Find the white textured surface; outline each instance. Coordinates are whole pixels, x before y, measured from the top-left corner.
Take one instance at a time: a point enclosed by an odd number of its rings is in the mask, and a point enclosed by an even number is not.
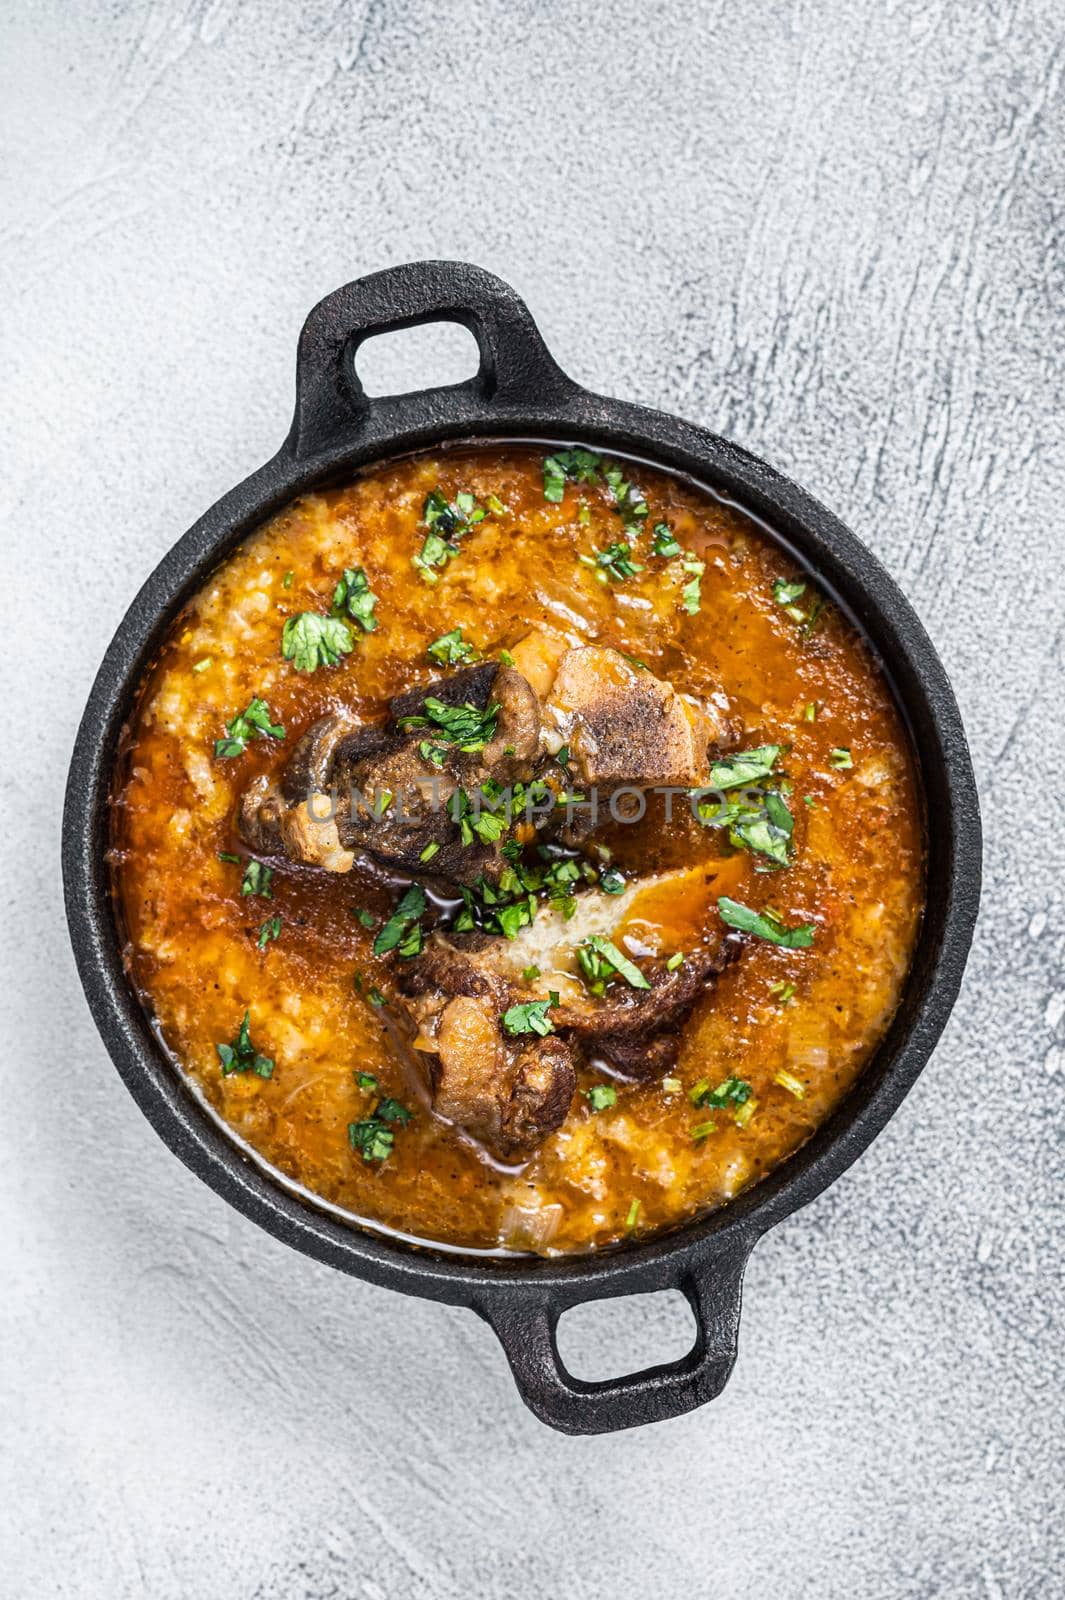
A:
[[[1062,31],[1054,0],[604,4],[90,3],[7,1],[0,33],[5,354],[3,702],[6,708],[3,1113],[0,1122],[0,1592],[15,1597],[296,1600],[313,1596],[693,1595],[1044,1598],[1062,1589],[1061,1100],[1065,1081],[1063,639]],[[922,1083],[859,1167],[754,1253],[735,1377],[715,1406],[658,1429],[590,1441],[556,1437],[521,1408],[490,1331],[471,1316],[361,1286],[289,1252],[236,1215],[173,1160],[126,1095],[95,1034],[73,972],[60,907],[57,854],[61,786],[82,699],[114,626],[148,568],[208,503],[273,450],[289,422],[295,334],[309,304],[348,277],[420,255],[469,256],[516,283],[564,365],[588,384],[682,412],[738,438],[814,489],[864,536],[909,591],[952,672],[972,740],[988,832],[985,912],[961,1005]],[[621,1338],[584,1326],[585,1367],[625,1364]],[[418,386],[426,369],[415,352],[387,357],[398,386]]]

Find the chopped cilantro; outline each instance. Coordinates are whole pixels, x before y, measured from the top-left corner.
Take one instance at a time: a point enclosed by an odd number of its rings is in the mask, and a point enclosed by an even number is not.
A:
[[[546,1036],[555,1030],[546,1013],[558,1002],[552,998],[517,1004],[508,1009],[502,1016],[503,1027],[509,1035],[514,1036],[531,1033],[541,1036]]]
[[[424,703],[425,714],[412,714],[401,718],[397,726],[405,730],[431,726],[442,731],[433,734],[436,741],[455,746],[462,752],[473,753],[481,751],[494,736],[500,708],[498,703],[492,702],[482,711],[469,702],[459,706],[449,705],[432,696],[427,696]]]
[[[219,1044],[215,1047],[221,1062],[223,1076],[235,1073],[253,1072],[257,1076],[268,1080],[272,1075],[275,1067],[274,1060],[260,1054],[255,1048],[250,1037],[250,1011],[246,1010],[237,1035],[230,1044]]]
[[[426,897],[420,885],[412,884],[406,891],[392,915],[377,934],[372,947],[375,955],[383,955],[397,948],[401,955],[416,954],[421,946],[419,921],[426,908]],[[414,928],[417,928],[417,949],[407,948],[414,941]]]
[[[615,1105],[618,1099],[616,1086],[608,1084],[598,1084],[584,1092],[593,1111],[599,1112]]]
[[[285,659],[291,661],[297,671],[306,672],[314,671],[320,666],[336,666],[342,657],[352,651],[354,642],[349,625],[340,618],[305,612],[289,618],[285,623],[282,634],[282,654]]]
[[[612,896],[617,896],[623,894],[626,888],[626,880],[620,870],[614,866],[608,866],[599,873],[598,886],[602,892]]]
[[[355,1080],[358,1087],[368,1092],[375,1092],[378,1088],[378,1080],[374,1075],[360,1071],[355,1072]]]
[[[576,448],[557,452],[545,459],[543,467],[543,493],[546,500],[557,504],[562,501],[567,480],[588,484],[594,483],[602,467],[602,457],[585,449]]]
[[[394,1125],[405,1126],[412,1120],[412,1113],[398,1102],[386,1096],[380,1100],[369,1118],[350,1123],[348,1129],[349,1142],[353,1151],[362,1155],[365,1162],[384,1161],[392,1153],[394,1145]]]
[[[727,926],[753,935],[775,945],[790,949],[806,948],[812,945],[816,926],[809,924],[789,929],[771,912],[759,913],[727,897],[720,897],[717,902],[719,914]]]
[[[272,898],[271,884],[273,873],[272,869],[254,858],[248,861],[242,879],[240,891],[242,897],[257,896]]]
[[[374,631],[378,625],[374,612],[378,597],[372,593],[364,568],[345,569],[334,591],[332,613],[336,618],[345,616],[358,623],[365,633]]]
[[[464,491],[457,494],[453,503],[449,503],[439,488],[435,488],[427,497],[424,504],[422,520],[427,530],[421,549],[411,560],[426,582],[437,583],[439,569],[444,567],[458,554],[459,542],[488,516],[488,508],[480,504],[471,493]]]
[[[690,575],[688,581],[681,588],[681,603],[684,611],[691,615],[698,614],[701,606],[701,583],[706,564],[692,557],[686,557],[682,563],[683,570]]]
[[[592,993],[602,994],[607,984],[616,976],[622,977],[633,988],[647,990],[651,988],[650,982],[635,964],[630,960],[606,936],[592,935],[579,946],[577,954],[582,976]]]
[[[785,746],[771,744],[723,757],[712,764],[710,775],[710,787],[724,791],[737,787],[753,785],[770,775]]]
[[[681,554],[682,548],[667,523],[659,522],[653,529],[652,553],[657,556],[665,558],[671,558]]]
[[[693,1106],[719,1110],[742,1106],[751,1098],[753,1091],[751,1084],[745,1080],[730,1076],[712,1089],[708,1079],[701,1079],[689,1092],[689,1098]]]
[[[231,759],[242,754],[250,742],[264,736],[279,740],[286,738],[283,725],[271,723],[267,702],[260,698],[253,698],[244,711],[235,716],[226,726],[227,737],[215,741],[214,751],[215,757],[221,759]]]
[[[462,629],[457,627],[442,635],[427,646],[427,654],[431,660],[441,665],[459,665],[476,657],[479,653],[474,645],[463,638]]]
[[[595,564],[617,582],[624,581],[645,570],[642,565],[632,561],[630,547],[622,542],[616,542],[595,553]]]

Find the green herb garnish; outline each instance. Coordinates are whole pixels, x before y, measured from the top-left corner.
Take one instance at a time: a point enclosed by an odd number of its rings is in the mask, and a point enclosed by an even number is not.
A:
[[[648,990],[652,987],[649,981],[635,964],[624,955],[613,942],[601,935],[592,935],[576,950],[582,976],[592,993],[602,994],[607,984],[616,976],[622,977],[634,989]]]
[[[399,719],[398,728],[405,730],[431,726],[442,731],[434,734],[434,741],[458,747],[464,753],[480,752],[494,736],[500,709],[499,703],[491,702],[483,711],[469,703],[458,706],[449,705],[432,696],[426,696],[424,714],[412,714]]]
[[[271,884],[273,873],[272,868],[253,858],[247,862],[240,888],[241,897],[254,896],[272,898]]]
[[[394,1145],[394,1126],[406,1126],[412,1119],[412,1113],[398,1102],[386,1096],[380,1100],[370,1117],[349,1124],[348,1129],[349,1142],[353,1151],[361,1155],[366,1162],[383,1161],[392,1153]]]
[[[626,881],[620,870],[614,866],[608,866],[600,871],[598,882],[598,887],[602,892],[612,896],[617,896],[623,894],[626,888]]]
[[[665,558],[671,558],[681,554],[682,548],[667,523],[659,522],[653,529],[652,553],[657,556]]]
[[[502,1021],[505,1030],[511,1037],[529,1033],[545,1036],[554,1031],[553,1025],[546,1013],[558,1003],[556,998],[515,1004],[503,1014]]]
[[[439,570],[444,567],[457,555],[460,541],[488,516],[488,508],[477,501],[474,495],[466,491],[457,494],[453,503],[449,503],[440,489],[436,488],[428,495],[424,504],[422,520],[427,530],[421,549],[411,560],[425,581],[436,584]]]
[[[816,925],[810,924],[788,929],[773,912],[759,913],[727,897],[720,897],[717,902],[719,914],[727,926],[753,935],[779,947],[790,949],[807,948],[813,944]]]
[[[602,457],[585,449],[578,448],[554,453],[545,459],[543,467],[543,490],[545,499],[556,504],[562,501],[567,480],[589,484],[595,483],[602,467]]]
[[[595,553],[595,564],[617,582],[624,581],[645,570],[642,565],[632,561],[630,547],[623,542],[616,542]]]
[[[609,1084],[598,1084],[584,1092],[593,1111],[597,1113],[615,1105],[618,1097],[616,1087]]]
[[[834,748],[829,755],[829,763],[835,770],[847,770],[853,768],[853,760],[849,748]]]
[[[284,624],[281,649],[284,659],[291,661],[297,671],[313,672],[320,666],[336,666],[342,657],[352,651],[354,644],[352,633],[347,623],[339,617],[329,617],[305,611],[288,619]]]
[[[753,1093],[752,1085],[748,1081],[733,1077],[728,1077],[712,1089],[707,1079],[700,1080],[689,1092],[689,1100],[696,1107],[722,1110],[743,1105],[750,1099]]]
[[[268,1079],[272,1076],[275,1066],[274,1060],[260,1054],[255,1048],[250,1037],[250,1011],[246,1010],[237,1035],[230,1044],[220,1044],[215,1047],[221,1062],[223,1075],[227,1076],[235,1072],[252,1072],[261,1078]]]
[[[334,591],[332,612],[334,617],[346,616],[357,623],[366,632],[373,632],[379,624],[373,612],[378,598],[370,589],[364,568],[344,569],[343,575]]]
[[[262,924],[258,934],[257,943],[259,949],[264,949],[269,942],[278,939],[281,930],[282,920],[278,914],[272,918],[268,919]]]
[[[688,581],[681,588],[681,604],[685,612],[694,615],[700,611],[701,603],[701,583],[706,564],[692,557],[686,557],[682,563],[683,570],[690,575]]]
[[[226,726],[227,737],[215,741],[214,756],[220,759],[232,759],[242,754],[250,742],[264,736],[279,740],[286,738],[283,725],[271,723],[267,702],[260,698],[253,698],[244,711],[235,716]]]
[[[421,929],[417,925],[426,908],[426,899],[424,891],[419,884],[412,884],[405,893],[392,914],[375,938],[372,949],[375,955],[384,955],[398,948],[401,954],[415,954],[418,950],[407,950],[406,945],[413,940],[413,930],[417,928],[419,950]]]
[[[463,638],[462,629],[457,627],[442,635],[428,645],[427,652],[429,658],[440,665],[459,665],[477,657],[479,653],[474,645]]]

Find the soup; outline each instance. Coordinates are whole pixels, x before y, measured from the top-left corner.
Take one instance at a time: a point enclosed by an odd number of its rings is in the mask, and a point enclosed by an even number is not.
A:
[[[590,1251],[667,1227],[729,1200],[796,1151],[846,1094],[886,1031],[905,981],[922,910],[923,856],[920,800],[909,744],[886,679],[855,626],[774,538],[739,509],[664,471],[582,450],[497,445],[448,449],[372,468],[347,487],[301,497],[236,548],[178,617],[145,680],[124,743],[113,798],[112,864],[129,972],[177,1067],[235,1136],[282,1179],[362,1224],[449,1246],[546,1254]]]

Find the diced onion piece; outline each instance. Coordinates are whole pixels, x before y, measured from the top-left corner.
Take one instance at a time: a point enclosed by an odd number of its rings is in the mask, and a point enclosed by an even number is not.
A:
[[[752,1096],[738,1107],[735,1113],[735,1123],[742,1128],[747,1126],[754,1116],[758,1103],[756,1097]]]
[[[507,1207],[502,1216],[500,1232],[500,1243],[507,1248],[539,1251],[545,1248],[556,1233],[561,1222],[563,1211],[562,1204],[552,1203],[538,1207],[513,1205]]]

